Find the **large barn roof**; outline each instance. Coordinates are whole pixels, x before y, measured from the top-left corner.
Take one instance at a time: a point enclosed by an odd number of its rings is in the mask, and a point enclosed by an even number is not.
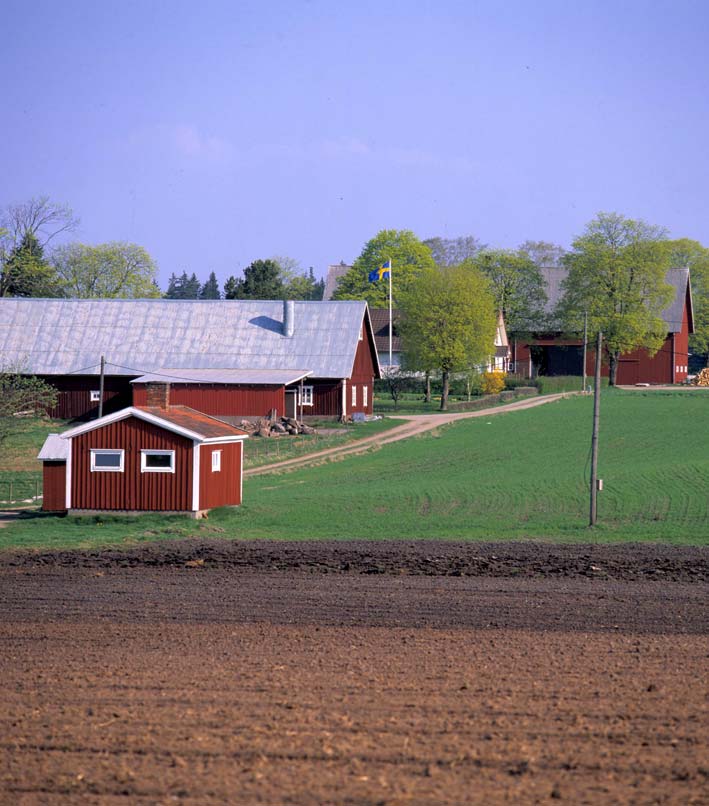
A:
[[[672,268],[667,271],[665,280],[674,290],[674,295],[670,304],[662,313],[662,317],[667,325],[668,332],[681,332],[685,298],[689,281],[689,268]],[[545,288],[548,300],[544,310],[553,319],[554,313],[564,294],[563,282],[567,274],[567,268],[545,267],[541,269],[545,284]]]
[[[302,368],[318,378],[347,378],[351,373],[367,306],[364,301],[293,301],[293,336],[284,335],[284,301],[194,301],[155,299],[128,300],[118,299],[36,299],[0,298],[0,365],[21,365],[24,371],[42,375],[77,374],[97,374],[101,355],[106,356],[108,374],[143,375],[168,367],[172,370],[219,369],[271,369]]]

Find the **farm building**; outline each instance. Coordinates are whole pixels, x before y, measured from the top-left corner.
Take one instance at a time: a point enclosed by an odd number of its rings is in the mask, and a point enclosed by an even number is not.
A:
[[[106,362],[102,412],[111,413],[141,401],[146,378],[164,377],[173,386],[173,401],[213,415],[237,418],[265,416],[274,408],[279,416],[296,410],[304,416],[348,417],[355,413],[372,414],[372,385],[380,370],[367,304],[362,301],[317,302],[313,301],[60,299],[30,299],[0,298],[0,365],[17,366],[52,383],[59,390],[59,401],[51,415],[65,419],[96,417],[100,400],[99,367],[102,355]]]
[[[686,380],[688,369],[688,338],[693,331],[693,312],[689,270],[676,268],[668,271],[666,281],[674,290],[673,300],[661,315],[667,326],[667,335],[661,349],[652,357],[642,348],[620,356],[617,375],[617,384],[672,384]],[[583,339],[566,337],[560,331],[546,332],[541,328],[532,337],[513,334],[510,341],[511,357],[511,370],[522,377],[582,374]],[[542,270],[545,279],[548,300],[547,313],[551,319],[563,295],[562,284],[567,272],[562,268],[547,268]],[[592,376],[595,359],[594,350],[588,349],[586,373]],[[604,363],[602,370],[604,375],[608,375],[608,366]]]
[[[214,507],[240,504],[242,496],[243,443],[247,436],[244,431],[184,406],[164,406],[160,407],[129,407],[58,434],[48,436],[38,456],[43,463],[44,511],[79,513],[96,512],[149,512],[189,513],[196,517]]]

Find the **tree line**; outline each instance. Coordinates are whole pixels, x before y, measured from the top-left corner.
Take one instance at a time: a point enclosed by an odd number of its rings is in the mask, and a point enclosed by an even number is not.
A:
[[[296,261],[285,256],[253,261],[244,271],[242,279],[230,275],[221,291],[214,271],[203,282],[193,273],[171,274],[164,294],[157,282],[158,266],[143,246],[123,241],[92,245],[76,241],[56,245],[56,240],[77,231],[79,220],[68,206],[51,201],[48,197],[40,197],[20,204],[8,205],[0,215],[0,297],[138,298],[201,299],[323,299],[324,281],[315,279],[312,267],[307,271],[302,271]]]
[[[389,281],[368,282],[369,273],[391,259],[393,304],[401,311],[399,324],[405,369],[441,375],[443,390],[441,408],[446,408],[450,373],[470,373],[492,353],[497,311],[503,311],[508,330],[518,335],[560,331],[577,336],[587,319],[590,337],[602,331],[609,362],[610,383],[614,384],[621,354],[643,347],[652,355],[662,346],[668,329],[661,315],[673,298],[673,290],[665,280],[668,268],[690,268],[695,316],[694,335],[690,337],[690,350],[707,356],[709,349],[709,250],[693,239],[670,239],[665,229],[615,213],[599,213],[573,241],[569,251],[544,241],[527,241],[515,250],[490,249],[474,237],[420,241],[411,231],[383,230],[367,243],[351,268],[338,282],[335,299],[366,299],[372,307],[388,307]],[[542,267],[564,267],[561,302],[555,311],[549,311]]]

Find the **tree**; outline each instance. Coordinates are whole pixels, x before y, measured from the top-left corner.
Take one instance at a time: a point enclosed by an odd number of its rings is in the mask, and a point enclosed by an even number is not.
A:
[[[705,355],[705,362],[709,357],[709,249],[703,246],[699,242],[688,239],[669,240],[665,244],[668,254],[667,263],[669,268],[688,268],[690,272],[694,314],[694,334],[689,336],[690,352]]]
[[[201,285],[195,273],[190,276],[188,276],[185,270],[179,277],[172,273],[169,279],[168,287],[164,297],[168,299],[184,300],[185,299],[198,299],[200,294]]]
[[[21,243],[27,234],[31,234],[43,250],[55,238],[60,235],[75,230],[79,222],[68,205],[52,202],[47,196],[37,198],[33,198],[24,203],[7,206],[2,214],[0,221],[0,228],[4,229],[13,247]]]
[[[368,280],[369,273],[381,266],[385,261],[392,259],[392,295],[398,301],[400,292],[404,292],[413,279],[426,269],[433,269],[435,265],[430,249],[421,242],[410,230],[382,230],[366,244],[350,270],[339,279],[333,299],[344,300],[351,299],[366,300],[373,307],[388,307],[388,281],[382,280],[372,283]]]
[[[324,289],[324,280],[316,280],[311,266],[307,273],[302,270],[297,260],[286,256],[275,256],[271,259],[279,266],[281,280],[284,287],[283,293],[285,299],[300,300],[322,300]]]
[[[549,242],[542,241],[526,240],[519,247],[518,252],[530,258],[539,268],[550,267],[561,267],[563,258],[566,253],[563,247]]]
[[[0,269],[0,296],[7,297],[11,296],[22,297],[52,297],[61,296],[61,290],[60,283],[55,270],[45,258],[43,248],[32,232],[26,232],[19,243],[9,251]]]
[[[244,279],[237,279],[233,277],[229,277],[225,285],[225,299],[284,299],[284,286],[281,276],[281,270],[278,264],[271,259],[253,261],[249,266],[244,269]]]
[[[23,412],[42,413],[57,404],[57,390],[45,382],[35,377],[24,374],[24,367],[0,367],[0,446],[16,428],[18,421],[16,415]]]
[[[440,266],[448,266],[457,265],[473,258],[487,246],[473,236],[462,236],[454,239],[435,237],[422,241],[431,251],[435,263]]]
[[[544,280],[540,268],[526,254],[511,250],[482,250],[472,262],[491,281],[496,307],[504,313],[507,329],[514,332],[522,333],[540,329],[546,318],[545,309],[547,299]]]
[[[564,282],[564,296],[560,305],[560,312],[567,328],[576,332],[581,329],[584,313],[588,311],[589,333],[594,334],[601,330],[609,359],[609,383],[615,386],[619,359],[622,354],[643,347],[653,356],[663,343],[668,331],[660,313],[671,302],[673,290],[665,281],[668,254],[665,230],[618,214],[601,212],[587,226],[585,232],[574,240],[571,251],[564,259],[569,271]]]
[[[95,246],[74,242],[55,248],[52,257],[53,264],[66,296],[77,298],[142,298],[159,296],[160,292],[155,283],[157,266],[144,248],[135,244],[124,242],[112,242]]]
[[[217,300],[221,298],[221,294],[215,273],[212,271],[210,274],[208,279],[202,287],[199,293],[199,298],[202,299]]]
[[[400,328],[404,353],[414,355],[423,370],[435,368],[441,371],[442,381],[441,410],[447,410],[450,375],[485,362],[494,349],[496,322],[495,304],[488,280],[476,269],[468,265],[424,269],[409,285],[400,300],[401,319]]]

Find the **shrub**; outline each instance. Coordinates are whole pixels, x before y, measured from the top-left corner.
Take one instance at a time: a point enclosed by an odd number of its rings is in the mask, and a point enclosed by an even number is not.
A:
[[[484,394],[499,394],[505,387],[505,372],[494,371],[492,372],[485,372],[482,376],[482,389]]]

